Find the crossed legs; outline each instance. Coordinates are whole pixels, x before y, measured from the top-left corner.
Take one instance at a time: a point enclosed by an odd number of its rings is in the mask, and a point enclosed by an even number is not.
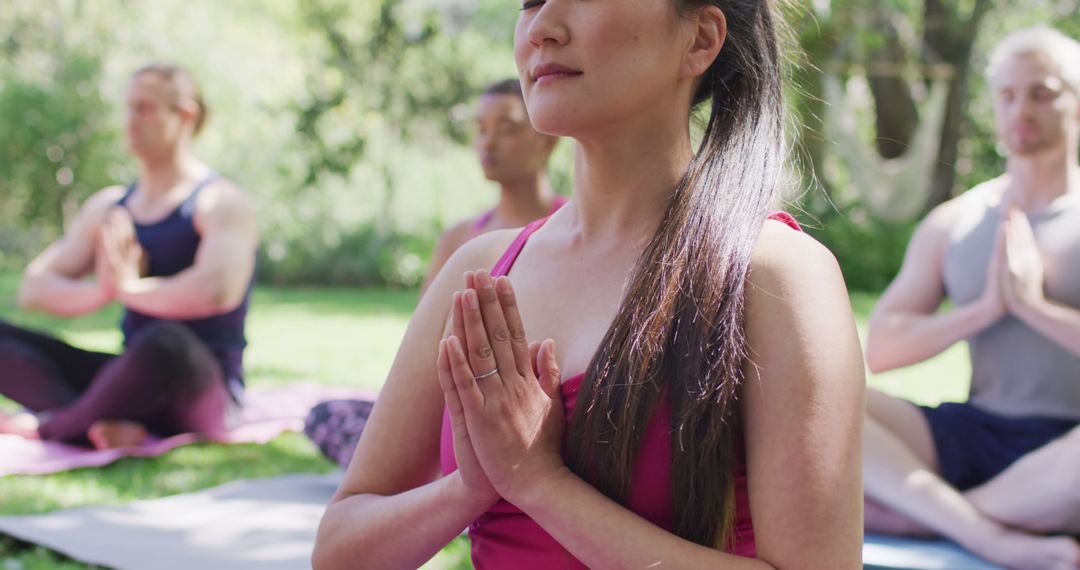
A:
[[[1045,469],[1049,458],[1037,454],[1060,456],[1052,447],[1056,441],[1022,459],[996,478],[967,494],[959,492],[940,477],[940,468],[929,424],[921,412],[912,403],[869,389],[864,441],[864,481],[867,498],[866,529],[872,531],[899,534],[935,533],[949,537],[980,556],[1011,568],[1080,568],[1080,546],[1072,538],[1034,536],[1030,531],[1049,531],[1015,524],[1015,522],[1047,510],[1052,502],[1061,503],[1061,497],[1042,490],[1046,472],[1038,473],[1037,468]],[[1039,493],[1032,493],[1032,481],[1038,481]],[[1046,508],[1040,510],[1030,506],[1040,503]],[[1062,511],[1068,508],[1059,504],[1056,508]],[[1011,528],[1019,525],[1028,532]],[[1027,466],[1035,460],[1040,460],[1037,465]],[[1073,501],[1073,511],[1079,505]]]
[[[187,327],[163,321],[149,326],[135,337],[121,356],[82,352],[55,339],[0,323],[0,393],[36,412],[47,412],[38,430],[43,439],[84,442],[92,425],[101,420],[118,420],[136,423],[161,436],[191,431],[211,437],[219,437],[225,434],[225,416],[230,403],[221,368],[211,351]]]

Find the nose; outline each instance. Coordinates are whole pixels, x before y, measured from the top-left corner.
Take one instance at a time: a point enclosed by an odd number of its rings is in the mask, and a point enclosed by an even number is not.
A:
[[[485,133],[481,133],[483,134],[478,134],[475,140],[475,144],[477,149],[482,151],[491,150],[494,146],[494,138],[491,134]]]
[[[528,26],[527,35],[529,43],[536,47],[540,47],[547,44],[554,45],[565,45],[569,40],[569,33],[564,23],[565,21],[561,13],[562,0],[548,0],[536,10]]]
[[[1019,118],[1026,118],[1030,117],[1037,104],[1033,95],[1029,93],[1026,93],[1021,96],[1017,97],[1014,103],[1014,107],[1013,111],[1015,116]]]

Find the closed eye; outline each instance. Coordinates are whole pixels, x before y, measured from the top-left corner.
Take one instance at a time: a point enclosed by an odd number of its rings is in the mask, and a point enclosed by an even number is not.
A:
[[[538,7],[544,4],[546,0],[531,0],[524,3],[521,11],[531,10],[530,9]]]

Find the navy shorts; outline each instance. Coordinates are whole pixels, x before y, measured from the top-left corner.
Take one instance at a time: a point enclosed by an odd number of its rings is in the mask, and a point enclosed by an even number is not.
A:
[[[1065,434],[1080,423],[1072,420],[1033,417],[1013,418],[990,414],[966,403],[944,403],[937,407],[918,406],[929,422],[943,479],[961,491],[977,486],[993,478],[1021,457]]]

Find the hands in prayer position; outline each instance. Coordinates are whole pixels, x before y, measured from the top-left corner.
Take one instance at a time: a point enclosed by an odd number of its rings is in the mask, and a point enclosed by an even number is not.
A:
[[[452,334],[440,342],[438,357],[438,375],[451,421],[455,455],[461,477],[479,503],[492,505],[501,497],[513,502],[514,497],[535,487],[532,482],[566,469],[561,453],[565,421],[561,390],[561,376],[556,362],[553,340],[528,343],[511,284],[506,277],[493,278],[485,271],[465,273],[465,290],[454,294],[452,305]]]
[[[137,240],[133,220],[125,208],[117,207],[111,210],[101,228],[95,254],[96,275],[106,297],[110,300],[116,299],[119,293],[124,287],[141,278],[147,274],[149,259]]]

